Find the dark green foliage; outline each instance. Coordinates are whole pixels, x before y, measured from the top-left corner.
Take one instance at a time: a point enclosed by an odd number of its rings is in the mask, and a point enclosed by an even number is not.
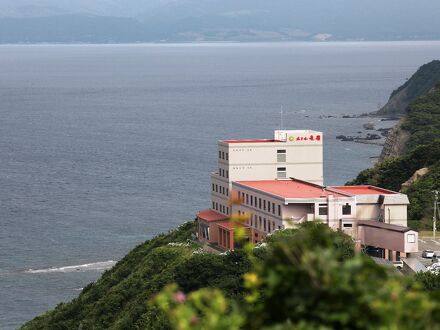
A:
[[[410,140],[408,146],[408,151],[419,145],[425,145],[440,137],[440,86],[438,86],[426,95],[415,100],[408,108],[408,114],[402,128],[410,132],[411,134]]]
[[[220,289],[230,296],[240,296],[243,291],[243,282],[241,276],[250,269],[250,264],[245,254],[239,250],[224,256],[220,256],[215,254],[202,254],[196,255],[184,262],[179,268],[178,272],[175,277],[176,282],[184,292],[188,292],[193,291],[201,287],[216,287]]]
[[[218,286],[230,296],[238,296],[242,290],[242,274],[248,269],[249,265],[244,255],[237,252],[225,256],[201,254],[192,254],[198,244],[190,242],[181,246],[167,245],[173,242],[187,242],[194,236],[194,223],[186,223],[180,228],[165,235],[161,235],[138,246],[99,279],[96,283],[92,283],[85,287],[82,293],[70,303],[58,305],[54,310],[36,318],[24,325],[22,329],[77,329],[81,324],[83,329],[160,329],[169,327],[168,321],[156,306],[149,304],[150,299],[166,285],[176,281],[189,290],[193,290],[207,286]]]
[[[233,299],[226,299],[218,290],[204,289],[187,294],[183,300],[176,301],[175,297],[179,292],[176,286],[168,286],[158,297],[156,301],[169,318],[174,328],[182,330],[200,330],[211,329],[215,330],[264,329],[329,329],[399,329],[410,330],[439,329],[439,305],[435,291],[427,292],[422,285],[411,277],[398,276],[394,268],[383,268],[361,253],[355,253],[352,240],[344,234],[331,230],[327,225],[317,222],[311,222],[301,225],[297,228],[274,233],[267,241],[266,245],[254,249],[246,247],[252,266],[251,271],[245,274],[245,300],[238,305]]]
[[[265,280],[260,288],[261,296],[256,305],[252,306],[247,317],[248,328],[253,329],[282,324],[287,321],[294,324],[305,323],[311,328],[327,327],[331,329],[357,328],[361,329],[374,328],[384,321],[369,306],[375,298],[373,293],[388,276],[386,269],[378,266],[369,258],[359,255],[354,259],[354,250],[352,241],[346,236],[333,231],[327,225],[316,223],[308,223],[299,230],[287,230],[272,237],[268,243],[268,254],[256,268],[258,277]]]
[[[400,157],[389,158],[384,161],[379,163],[373,168],[362,171],[357,177],[357,178],[347,183],[347,185],[354,185],[369,184],[392,190],[399,191],[401,188],[401,184],[407,180],[419,169],[424,167],[428,167],[436,163],[440,158],[440,138],[426,145],[419,145],[405,155]]]
[[[429,167],[429,173],[417,181],[406,191],[410,200],[409,213],[409,219],[416,220],[423,220],[432,216],[432,190],[440,188],[440,99],[440,86],[437,86],[424,96],[417,98],[408,108],[408,113],[400,129],[408,131],[410,135],[405,154],[399,157],[390,158],[378,164],[373,168],[362,171],[355,180],[346,183],[348,185],[369,184],[393,190],[400,191],[402,183],[406,182],[416,171],[424,167]],[[409,222],[414,229],[425,229],[426,222]]]
[[[425,289],[431,291],[436,291],[440,290],[440,275],[435,274],[430,272],[420,272],[415,275],[415,280],[422,284]]]
[[[440,60],[435,60],[420,67],[416,73],[404,84],[394,91],[393,91],[387,104],[383,108],[378,111],[378,114],[385,115],[383,114],[394,115],[405,114],[407,110],[408,105],[419,97],[426,94],[435,86],[440,82]]]
[[[432,217],[433,212],[432,193],[433,190],[440,190],[440,160],[437,163],[430,167],[430,171],[424,176],[417,181],[408,189],[407,193],[410,197],[411,203],[411,207],[409,210],[409,219],[417,219],[428,218]]]

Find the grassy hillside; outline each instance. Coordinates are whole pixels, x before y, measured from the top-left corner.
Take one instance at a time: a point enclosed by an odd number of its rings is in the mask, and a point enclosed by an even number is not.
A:
[[[278,231],[269,236],[265,244],[257,246],[248,245],[244,250],[218,255],[201,252],[192,240],[194,228],[189,222],[173,232],[155,238],[137,247],[96,282],[88,285],[78,297],[69,303],[63,304],[24,325],[21,329],[168,329],[191,330],[288,329],[436,329],[440,321],[440,305],[436,299],[439,277],[422,277],[418,279],[426,288],[416,284],[415,279],[397,276],[393,269],[383,268],[361,253],[355,253],[354,244],[350,237],[318,222],[302,224],[299,228]]]
[[[147,302],[162,289],[166,284],[175,282],[186,291],[195,290],[202,287],[218,287],[227,295],[239,299],[243,291],[242,274],[249,269],[249,263],[242,253],[238,252],[232,253],[225,256],[198,253],[199,246],[193,241],[194,235],[194,223],[186,223],[179,228],[167,234],[161,235],[140,245],[133,250],[110,270],[104,273],[96,283],[92,283],[85,287],[79,297],[68,303],[59,304],[55,309],[25,324],[21,329],[81,329],[115,329],[160,329],[169,327],[167,319],[156,307]]]
[[[379,110],[376,114],[383,115],[405,115],[408,105],[419,97],[426,94],[435,86],[440,83],[440,60],[435,60],[426,64],[419,68],[417,72],[404,84],[394,91],[392,93],[386,105]]]
[[[409,139],[407,143],[405,154],[398,157],[389,158],[384,161],[379,163],[373,168],[362,171],[356,179],[346,184],[370,184],[393,190],[400,191],[402,183],[411,178],[415,171],[424,167],[429,167],[429,172],[410,187],[406,193],[408,194],[411,204],[409,208],[409,219],[414,220],[429,219],[432,215],[432,190],[440,188],[440,84],[433,88],[425,95],[418,98],[409,105],[406,110],[407,114],[401,126],[402,129],[409,133]],[[420,222],[411,222],[416,229],[420,227]]]

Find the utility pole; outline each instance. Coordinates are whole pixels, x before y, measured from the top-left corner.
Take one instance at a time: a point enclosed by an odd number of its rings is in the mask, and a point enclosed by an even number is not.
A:
[[[433,190],[434,196],[434,203],[433,220],[433,238],[435,241],[436,237],[436,225],[437,213],[436,215],[438,205],[439,191],[435,190],[434,192]]]

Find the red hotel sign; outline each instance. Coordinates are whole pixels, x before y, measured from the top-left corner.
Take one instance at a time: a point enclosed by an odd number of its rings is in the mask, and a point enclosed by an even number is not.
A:
[[[321,135],[313,135],[313,134],[309,136],[299,136],[297,137],[293,136],[289,136],[289,140],[290,142],[299,141],[321,141]]]

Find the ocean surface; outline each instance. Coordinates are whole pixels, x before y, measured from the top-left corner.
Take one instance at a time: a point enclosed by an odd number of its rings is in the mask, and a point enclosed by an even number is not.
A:
[[[78,295],[82,288],[136,245],[193,217],[196,211],[210,206],[209,172],[216,168],[216,140],[224,138],[270,138],[280,122],[280,106],[284,108],[284,127],[294,129],[313,129],[323,131],[325,140],[325,184],[342,184],[370,165],[380,152],[380,146],[341,142],[334,137],[340,134],[350,135],[363,130],[361,125],[373,119],[342,119],[342,114],[358,114],[376,110],[379,104],[384,104],[392,90],[399,86],[421,65],[440,56],[440,42],[354,42],[347,43],[197,44],[171,45],[4,45],[0,47],[0,329],[14,329],[27,320]],[[394,124],[375,120],[378,127]]]

